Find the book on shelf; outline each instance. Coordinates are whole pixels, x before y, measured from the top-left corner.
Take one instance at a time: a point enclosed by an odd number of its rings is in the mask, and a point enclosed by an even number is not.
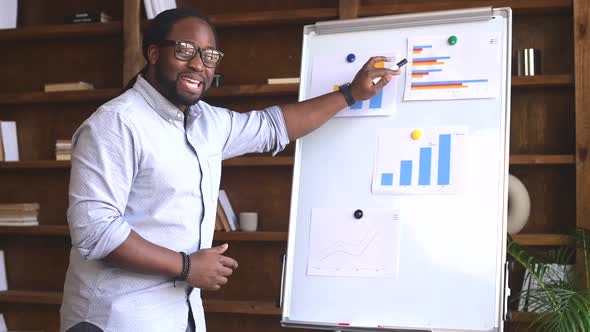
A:
[[[215,224],[215,231],[221,231],[223,230],[223,226],[222,225],[219,217],[219,213],[216,213]]]
[[[73,82],[55,83],[48,83],[44,85],[44,92],[55,92],[72,91],[93,90],[94,88],[93,84],[81,81],[77,82]]]
[[[111,22],[113,17],[104,11],[96,13],[97,12],[82,12],[74,13],[73,15],[69,15],[64,17],[64,23],[70,24],[83,23],[102,23]]]
[[[4,318],[3,314],[0,314],[0,332],[8,332],[7,326]]]
[[[17,127],[15,121],[0,121],[0,140],[3,142],[0,144],[2,148],[0,152],[1,156],[0,160],[5,161],[19,161],[19,153],[18,144]]]
[[[2,10],[0,10],[0,29],[13,29],[17,27],[18,5],[18,0],[2,0]]]
[[[289,77],[285,78],[268,78],[267,80],[267,84],[271,85],[272,84],[289,84],[300,83],[300,78],[298,77]]]
[[[239,229],[238,226],[238,222],[236,214],[235,214],[226,191],[222,189],[222,190],[219,191],[219,201],[221,205],[223,211],[229,223],[230,227],[232,231],[236,231]]]
[[[8,290],[7,283],[7,279],[6,268],[4,252],[3,250],[0,250],[0,291],[4,291]]]
[[[217,210],[217,215],[219,219],[222,226],[222,229],[227,232],[231,232],[232,230],[229,223],[228,219],[218,199]]]
[[[146,13],[146,17],[149,19],[152,19],[161,12],[170,9],[176,8],[176,0],[145,0],[143,1]]]

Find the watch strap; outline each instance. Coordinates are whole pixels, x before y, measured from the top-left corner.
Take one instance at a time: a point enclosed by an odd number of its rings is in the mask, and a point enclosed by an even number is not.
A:
[[[343,95],[346,101],[348,106],[351,106],[355,104],[356,102],[354,98],[351,93],[351,90],[350,83],[347,83],[339,86],[339,90]]]

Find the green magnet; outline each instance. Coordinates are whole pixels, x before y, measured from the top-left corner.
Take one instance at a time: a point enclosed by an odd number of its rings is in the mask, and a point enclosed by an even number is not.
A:
[[[455,45],[457,43],[458,39],[457,37],[453,35],[448,38],[448,43],[451,45]]]

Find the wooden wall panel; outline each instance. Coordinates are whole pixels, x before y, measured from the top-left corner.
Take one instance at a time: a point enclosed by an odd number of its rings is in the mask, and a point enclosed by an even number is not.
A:
[[[282,167],[229,167],[223,169],[221,183],[221,189],[225,189],[236,213],[249,211],[258,212],[258,229],[262,231],[287,231],[290,202],[292,179],[292,167],[288,166]]]
[[[576,220],[576,201],[575,192],[571,189],[575,187],[575,169],[568,165],[545,165],[541,166],[510,166],[510,172],[520,179],[528,190],[531,201],[531,212],[529,220],[521,233],[549,233],[566,234],[570,232],[575,228]]]
[[[280,285],[282,266],[282,255],[286,253],[286,243],[240,242],[229,242],[228,256],[236,259],[239,265],[230,278],[228,283],[219,291],[207,291],[203,292],[203,298],[210,299],[238,300],[251,301],[254,299],[258,301],[266,301],[278,303],[280,292]],[[216,246],[224,242],[216,242]]]
[[[35,202],[40,204],[40,209],[38,218],[40,225],[67,225],[66,214],[68,202],[69,170],[56,168],[58,169],[22,169],[2,170],[0,173],[0,203],[31,203]]]
[[[510,152],[510,154],[572,154],[574,150],[575,135],[574,104],[573,90],[568,88],[552,88],[548,89],[513,89],[511,104]]]
[[[17,126],[20,161],[43,160],[55,160],[55,144],[57,139],[71,139],[75,131],[83,122],[88,117],[95,111],[102,102],[95,103],[68,103],[3,105],[0,120],[7,121],[16,121]]]
[[[69,263],[69,253],[71,245],[69,237],[56,237],[0,235],[0,250],[4,251],[7,275],[8,290],[44,291],[55,292],[62,292],[64,284],[66,270]]]
[[[177,0],[177,7],[187,7],[196,9],[209,15],[218,14],[243,13],[255,11],[268,11],[288,9],[326,8],[338,8],[338,0],[235,0],[213,1],[183,0]]]
[[[93,84],[95,88],[106,88],[121,87],[122,75],[122,63],[121,36],[99,38],[57,39],[26,41],[18,41],[7,43],[0,43],[0,54],[2,54],[2,61],[11,65],[2,67],[3,78],[0,82],[0,93],[12,93],[42,91],[45,83],[54,83],[83,81]]]
[[[541,74],[557,74],[572,73],[574,69],[573,42],[573,30],[572,32],[573,18],[570,16],[554,16],[549,19],[545,16],[515,16],[513,19],[513,37],[512,54],[513,74],[517,75],[517,50],[525,48],[534,48],[540,50],[541,58]]]
[[[122,19],[122,0],[62,0],[58,1],[36,0],[19,0],[18,3],[19,14],[17,23],[18,27],[42,25],[64,24],[64,16],[73,14],[79,12],[99,12],[104,10],[116,20]]]
[[[225,56],[217,71],[224,74],[224,84],[241,84],[266,83],[268,78],[275,77],[298,77],[300,70],[301,47],[303,32],[301,26],[293,25],[279,25],[271,28],[267,27],[229,27],[218,29],[219,41],[218,48],[224,52]],[[277,43],[278,39],[282,42]]]
[[[18,330],[23,331],[34,331],[55,332],[59,332],[59,305],[26,304],[22,303],[12,304],[0,303],[0,312],[3,313],[9,331],[14,331]]]

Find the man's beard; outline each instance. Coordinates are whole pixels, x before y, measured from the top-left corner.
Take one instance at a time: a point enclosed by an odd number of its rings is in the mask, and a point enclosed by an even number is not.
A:
[[[177,88],[177,81],[167,79],[165,73],[165,69],[158,63],[156,66],[156,78],[160,87],[166,98],[170,100],[174,105],[191,106],[197,103],[204,95],[206,90],[204,87],[204,82],[200,82],[203,86],[201,94],[195,97],[189,97],[180,95]]]

